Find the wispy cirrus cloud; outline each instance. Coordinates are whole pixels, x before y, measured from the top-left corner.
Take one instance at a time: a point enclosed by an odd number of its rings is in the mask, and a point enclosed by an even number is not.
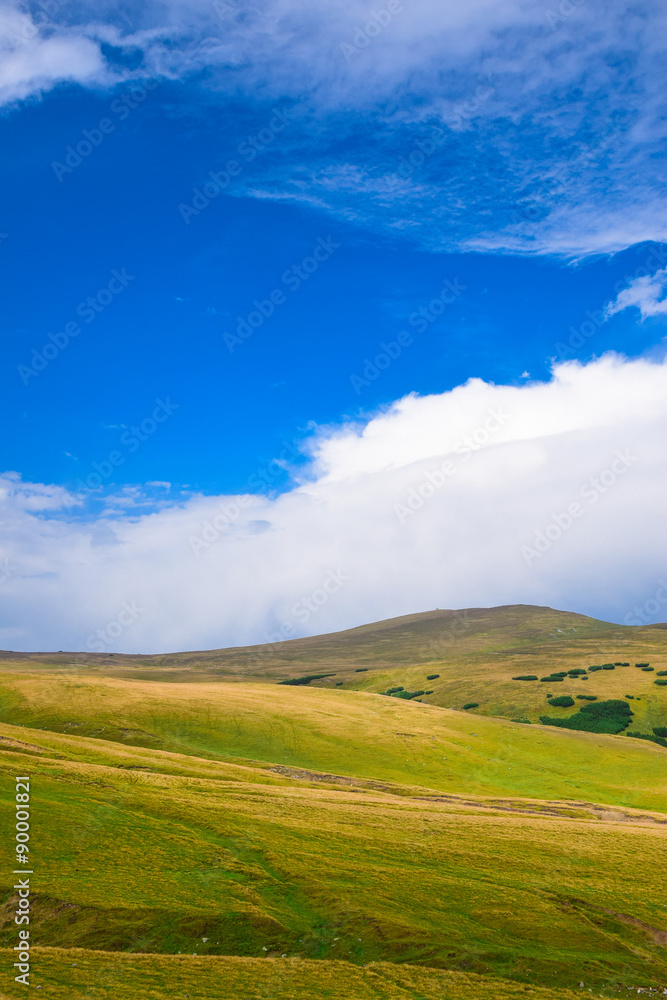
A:
[[[642,320],[661,315],[667,315],[667,268],[663,268],[652,275],[639,277],[631,281],[628,286],[619,293],[614,301],[606,307],[605,313],[608,318],[628,308],[633,307],[637,308],[640,312]]]
[[[667,10],[655,0],[641,0],[630,9],[619,1],[586,0],[565,18],[549,19],[550,3],[480,0],[464,5],[442,4],[433,0],[396,0],[372,9],[359,0],[317,6],[302,0],[258,0],[252,3],[171,0],[128,10],[115,3],[78,5],[21,48],[20,65],[7,80],[6,101],[42,91],[63,79],[96,84],[117,79],[147,71],[208,92],[208,98],[265,107],[278,100],[298,107],[297,119],[286,140],[283,164],[269,158],[247,171],[236,194],[301,202],[393,238],[407,239],[429,250],[562,255],[568,257],[614,252],[637,242],[667,240],[667,219],[659,164],[665,142],[664,89],[661,84],[667,34]],[[39,67],[54,46],[61,46],[63,59],[53,58],[49,73]]]

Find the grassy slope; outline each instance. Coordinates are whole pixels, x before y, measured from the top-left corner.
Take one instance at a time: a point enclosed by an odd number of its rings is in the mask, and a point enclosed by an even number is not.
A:
[[[517,724],[490,715],[544,715],[548,685],[511,682],[512,673],[540,673],[611,660],[647,659],[662,668],[667,632],[659,629],[625,629],[547,609],[516,608],[431,613],[278,646],[250,662],[245,650],[116,660],[62,656],[5,657],[0,675],[0,761],[5,797],[14,773],[33,774],[38,944],[61,946],[38,953],[36,979],[46,996],[254,998],[335,996],[351,1000],[477,996],[502,1000],[538,983],[537,997],[565,996],[582,981],[597,992],[667,983],[664,851],[667,832],[667,750],[635,740]],[[630,667],[552,686],[552,693],[640,694],[632,729],[667,723],[666,690],[652,686],[653,676]],[[430,705],[377,697],[386,686],[426,687],[425,673],[440,673]],[[334,679],[306,689],[276,685],[276,679],[317,672],[337,670]],[[0,944],[14,944],[10,881],[1,879],[4,914]],[[480,700],[480,715],[444,710]]]
[[[66,987],[68,1000],[84,1000],[92,996],[99,1000],[117,1000],[121,997],[145,1000],[163,1000],[167,996],[188,997],[192,1000],[342,1000],[465,1000],[482,997],[486,1000],[525,1000],[526,986],[463,973],[428,970],[414,966],[374,963],[365,968],[338,961],[306,961],[291,959],[271,961],[242,958],[215,958],[205,961],[191,957],[171,958],[103,953],[94,954],[80,950],[64,952],[41,948],[36,955],[41,974],[42,1000],[63,997]],[[529,993],[533,1000],[573,1000],[576,994],[568,990],[535,988]],[[25,987],[11,985],[5,993],[0,987],[0,1000],[25,996]],[[11,962],[8,951],[0,951],[6,966]]]

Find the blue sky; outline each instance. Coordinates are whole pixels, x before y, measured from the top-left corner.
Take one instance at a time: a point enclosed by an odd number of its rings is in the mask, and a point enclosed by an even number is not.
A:
[[[1,303],[3,469],[30,484],[21,495],[34,497],[24,550],[5,547],[19,620],[30,615],[20,588],[21,566],[36,559],[53,590],[53,621],[63,595],[86,589],[76,574],[65,581],[40,548],[43,531],[117,532],[222,496],[253,494],[292,497],[329,474],[317,456],[346,432],[362,436],[410,394],[443,399],[472,379],[519,389],[550,382],[555,361],[594,365],[605,355],[662,366],[665,329],[664,286],[667,261],[659,74],[665,13],[648,1],[628,11],[589,0],[564,16],[557,6],[476,3],[463,13],[420,0],[383,8],[378,16],[356,2],[313,8],[300,3],[152,5],[133,13],[116,6],[54,3],[6,10],[1,24],[8,69],[1,80],[4,202],[0,224],[5,290]],[[216,617],[173,636],[173,643],[212,644],[266,637],[278,597],[271,594],[239,633]],[[522,583],[497,599],[556,600],[620,620],[630,598],[605,596],[587,607],[559,575],[554,591]],[[447,606],[436,581],[423,597],[367,599],[305,630],[356,623],[426,601]],[[12,625],[10,609],[6,644],[74,644],[89,626],[71,620],[63,632]],[[81,618],[112,617],[123,590],[106,595],[98,566],[96,606]],[[144,648],[165,648],[158,614],[140,640]],[[126,551],[128,577],[137,558],[150,577],[160,559]],[[305,540],[293,536],[284,550],[299,564]],[[643,567],[637,589],[651,594],[653,569]],[[306,577],[328,568],[303,565]]]

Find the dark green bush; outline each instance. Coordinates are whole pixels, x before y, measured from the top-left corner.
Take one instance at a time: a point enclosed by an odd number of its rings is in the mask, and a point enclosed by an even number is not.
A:
[[[658,685],[659,686],[663,686],[667,685],[667,679],[662,679],[658,680],[654,680],[654,684]]]
[[[572,707],[575,703],[574,699],[568,696],[561,696],[549,700],[549,705],[556,707],[561,707],[565,708]]]
[[[647,667],[640,668],[642,669],[642,672],[653,672],[654,670],[654,668],[649,666]]]
[[[586,670],[581,668],[571,669],[571,670],[567,671],[568,676],[573,677],[586,674]]]
[[[667,738],[667,727],[653,727],[653,733],[657,736]]]
[[[335,673],[327,673],[329,674],[306,675],[302,677],[277,682],[282,685],[295,686],[299,686],[308,685],[312,681],[332,676],[335,676]]]
[[[667,676],[667,670],[662,670],[664,671],[657,671],[656,676]]]
[[[561,676],[549,676],[540,678],[541,682],[562,682],[564,678]]]
[[[514,680],[524,681],[528,681],[537,680],[537,675],[521,675],[511,678]]]
[[[404,691],[404,688],[401,686],[396,686],[398,687],[393,687],[384,692],[388,695],[392,695],[398,692]]]
[[[356,667],[355,672],[367,672],[369,668],[357,668]]]
[[[479,707],[479,703],[468,703],[463,706],[463,710],[467,710]]]
[[[587,732],[617,734],[624,730],[629,724],[633,714],[627,702],[619,700],[609,700],[585,705],[576,713],[565,719],[557,719],[544,716],[539,718],[543,724]]]
[[[429,695],[433,693],[433,690],[428,690],[424,692],[424,693],[425,696]]]
[[[341,686],[345,683],[343,681],[339,681],[338,683],[337,681],[335,686]]]
[[[631,700],[634,700],[634,696],[629,694],[626,694],[624,697]]]
[[[512,721],[517,723],[528,724],[532,724],[530,720],[523,718],[515,718],[510,721]]]
[[[653,736],[648,734],[644,734],[637,732],[628,732],[626,735],[630,737],[635,738],[651,741],[660,745],[667,748],[667,740],[659,736]]]
[[[606,664],[601,668],[604,670],[614,670],[615,668],[614,664]]]
[[[588,672],[593,672],[598,671],[603,669],[603,665],[593,665],[588,668]]]
[[[615,661],[614,666],[618,665],[621,666],[626,665],[619,661]]]
[[[397,698],[406,700],[410,700],[421,696],[425,694],[424,689],[413,692],[410,692],[402,689],[391,696]]]
[[[649,662],[637,662],[636,664],[635,662],[635,667],[640,667],[638,668],[646,667],[650,665]]]
[[[437,679],[441,676],[439,674],[435,674],[433,675],[427,675],[426,679],[428,680]]]
[[[577,699],[591,701],[595,701],[597,700],[597,696],[589,695],[583,695],[579,694],[581,695],[576,695]]]

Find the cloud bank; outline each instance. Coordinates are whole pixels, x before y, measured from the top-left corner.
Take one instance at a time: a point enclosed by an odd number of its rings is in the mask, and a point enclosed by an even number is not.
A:
[[[667,420],[667,364],[609,356],[589,364],[557,365],[549,382],[505,387],[475,379],[440,395],[405,397],[368,420],[322,429],[303,443],[310,457],[291,487],[279,495],[231,497],[190,496],[144,513],[140,496],[135,505],[111,503],[96,517],[62,488],[22,482],[17,474],[4,475],[0,484],[0,583],[3,611],[0,646],[19,650],[53,649],[157,652],[269,641],[344,628],[385,617],[441,607],[483,606],[517,602],[546,604],[633,623],[667,618],[655,593],[664,593],[664,499],[667,480],[663,457]]]

